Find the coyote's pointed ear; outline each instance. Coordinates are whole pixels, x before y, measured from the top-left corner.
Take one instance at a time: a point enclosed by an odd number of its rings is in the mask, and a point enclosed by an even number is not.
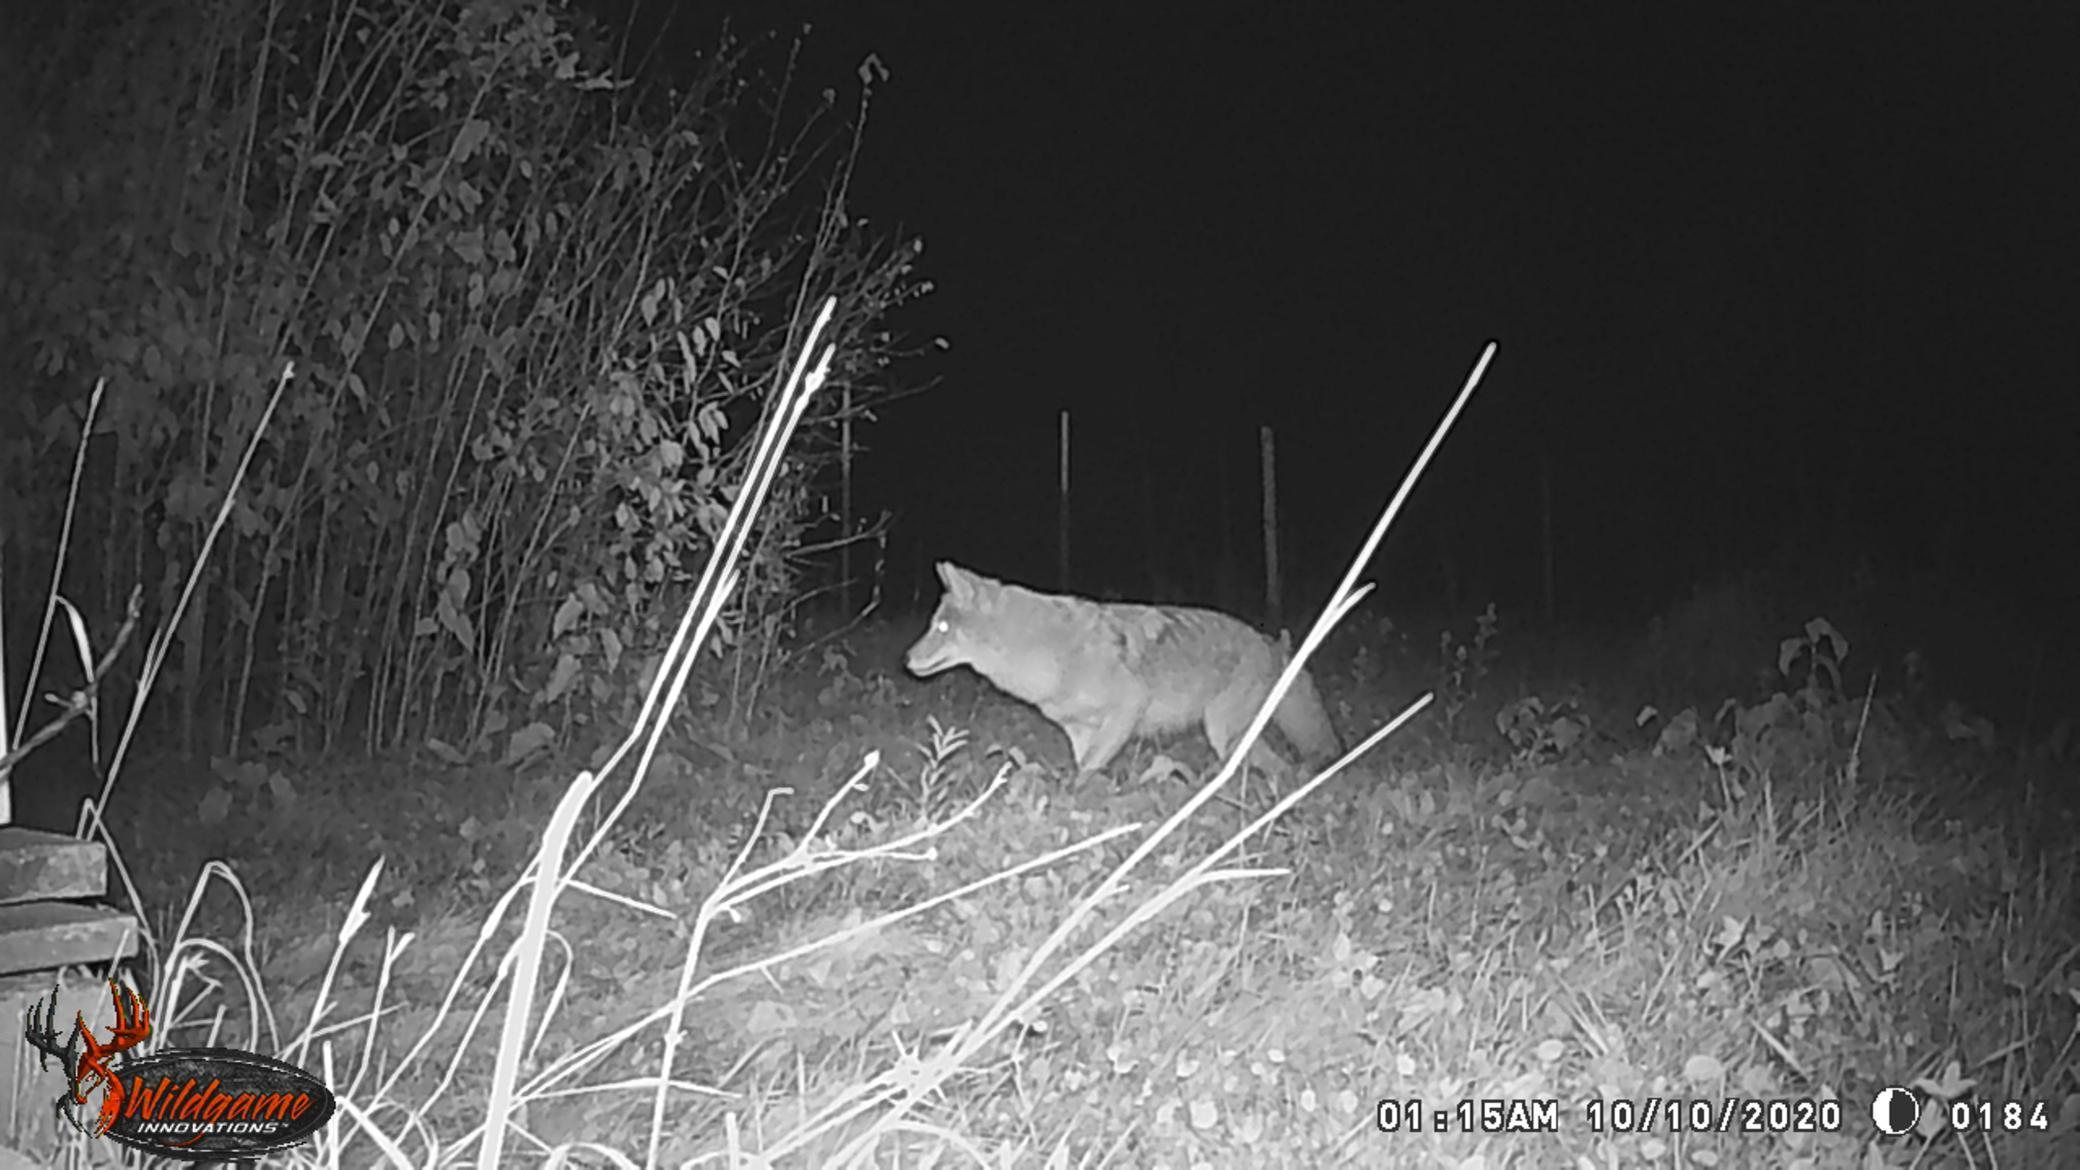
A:
[[[950,561],[941,561],[936,564],[936,571],[945,589],[957,604],[965,603],[972,593],[972,579],[968,573]]]

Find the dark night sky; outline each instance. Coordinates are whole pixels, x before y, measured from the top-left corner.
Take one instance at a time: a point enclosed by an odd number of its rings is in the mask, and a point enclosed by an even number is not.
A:
[[[1503,346],[1482,391],[1373,574],[1421,591],[1444,543],[1492,594],[1523,600],[1536,595],[1541,469],[1550,469],[1562,602],[1575,610],[1643,605],[1787,545],[1867,543],[1909,563],[1963,570],[2039,604],[2070,604],[2080,428],[2074,165],[2080,151],[2080,6],[1735,6],[1702,18],[1696,5],[1007,5],[908,3],[742,5],[740,30],[811,23],[803,88],[855,92],[858,61],[874,52],[890,72],[874,96],[855,209],[927,240],[923,269],[938,287],[899,324],[953,346],[909,373],[940,388],[887,411],[863,475],[901,518],[891,553],[899,573],[942,555],[1044,585],[1053,583],[1055,414],[1071,410],[1077,439],[1076,588],[1146,594],[1151,559],[1175,566],[1172,590],[1212,599],[1196,562],[1218,550],[1222,471],[1243,556],[1257,524],[1251,460],[1258,426],[1278,428],[1289,553],[1302,592],[1338,572],[1488,339]]]

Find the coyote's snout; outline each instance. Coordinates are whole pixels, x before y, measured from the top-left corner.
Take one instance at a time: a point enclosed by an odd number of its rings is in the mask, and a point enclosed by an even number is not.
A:
[[[907,668],[921,678],[967,664],[1004,692],[1034,705],[1069,736],[1081,778],[1104,768],[1133,736],[1177,731],[1198,723],[1216,752],[1226,757],[1271,689],[1286,660],[1286,650],[1233,616],[1202,608],[1106,603],[1073,596],[1044,594],[942,562],[936,567],[946,591],[926,631],[907,652]],[[1312,679],[1303,671],[1274,714],[1274,724],[1294,748],[1310,759],[1335,755],[1341,748]]]

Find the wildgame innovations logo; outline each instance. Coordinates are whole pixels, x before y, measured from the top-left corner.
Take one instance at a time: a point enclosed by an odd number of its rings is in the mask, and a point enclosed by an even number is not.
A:
[[[116,1018],[105,1041],[97,1039],[82,1013],[77,1013],[69,1036],[62,1044],[56,1031],[57,991],[28,1010],[24,1036],[46,1071],[56,1062],[66,1077],[66,1088],[55,1104],[56,1111],[84,1134],[106,1137],[143,1152],[186,1161],[245,1160],[284,1150],[306,1141],[330,1120],[337,1103],[327,1087],[296,1066],[251,1052],[228,1048],[165,1049],[140,1058],[128,1055],[151,1036],[150,1011],[140,994],[109,982]],[[98,1106],[82,1115],[97,1093]]]

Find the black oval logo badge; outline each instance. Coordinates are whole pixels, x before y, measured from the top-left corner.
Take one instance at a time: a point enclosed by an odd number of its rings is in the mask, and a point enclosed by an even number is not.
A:
[[[332,1093],[319,1081],[293,1065],[254,1053],[228,1048],[173,1049],[122,1063],[119,1073],[122,1086],[120,1109],[104,1135],[140,1151],[188,1161],[248,1159],[284,1150],[308,1139],[329,1121],[337,1105]]]

